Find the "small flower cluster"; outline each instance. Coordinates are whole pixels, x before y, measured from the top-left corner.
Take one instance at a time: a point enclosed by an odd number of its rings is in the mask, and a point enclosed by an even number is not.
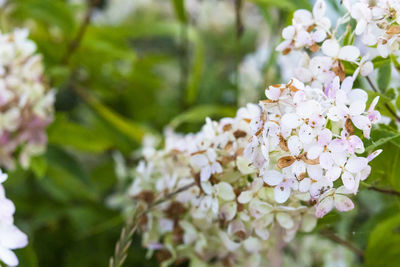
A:
[[[240,108],[235,118],[225,118],[218,122],[208,119],[200,132],[196,134],[181,135],[167,133],[165,148],[161,150],[146,149],[145,160],[140,163],[136,170],[135,180],[130,189],[130,195],[141,203],[150,203],[192,183],[196,184],[152,209],[145,217],[140,219],[140,227],[143,233],[143,245],[152,250],[157,250],[156,254],[162,261],[171,262],[181,259],[188,259],[211,263],[215,259],[226,264],[232,264],[257,266],[268,261],[268,252],[276,246],[290,241],[298,230],[311,231],[316,223],[315,210],[309,202],[310,198],[308,194],[297,191],[290,196],[285,203],[279,203],[275,200],[273,187],[265,183],[263,177],[259,177],[259,169],[243,154],[251,136],[251,126],[262,111],[258,105],[249,104],[246,108]]]
[[[15,210],[14,204],[10,200],[6,198],[4,188],[1,184],[7,179],[7,175],[0,171],[0,260],[9,266],[18,266],[18,260],[16,256],[12,250],[25,247],[28,242],[27,236],[22,232],[15,226],[13,221],[13,217]]]
[[[352,1],[347,0],[343,3],[350,13],[352,18],[356,20],[357,24],[355,30],[355,34],[362,36],[362,42],[368,46],[377,46],[378,51],[381,56],[386,58],[389,54],[396,53],[398,54],[400,38],[400,2],[396,0],[358,1],[356,3],[352,3]]]
[[[317,88],[321,87],[326,90],[333,86],[337,86],[338,81],[342,82],[343,88],[348,90],[352,88],[354,82],[358,75],[367,76],[373,72],[374,68],[373,64],[370,60],[370,53],[362,55],[358,47],[350,44],[351,42],[344,43],[345,35],[351,36],[347,40],[353,39],[351,37],[359,32],[356,28],[352,33],[349,21],[351,15],[347,14],[338,19],[336,27],[332,28],[329,20],[325,15],[327,7],[323,0],[318,0],[315,5],[312,13],[306,10],[298,10],[295,12],[292,24],[284,29],[282,33],[284,40],[276,49],[284,55],[288,55],[293,51],[299,54],[299,66],[293,66],[293,63],[284,67],[291,70],[296,78],[305,83]],[[345,63],[356,66],[354,71],[347,77],[349,73],[345,68]],[[342,25],[346,25],[347,29],[341,36],[337,36],[339,29]],[[357,5],[351,6],[355,8]]]
[[[258,170],[265,183],[274,188],[274,196],[277,203],[285,203],[292,193],[297,191],[309,194],[311,200],[317,202],[316,217],[322,217],[335,206],[340,211],[345,211],[353,209],[353,204],[346,194],[357,194],[360,181],[367,179],[371,169],[368,163],[381,152],[376,151],[367,157],[358,156],[365,151],[361,138],[355,134],[356,129],[361,130],[365,138],[369,138],[371,127],[380,119],[380,113],[374,109],[379,97],[374,99],[370,107],[366,110],[367,93],[360,89],[355,89],[348,91],[337,88],[325,93],[319,88],[313,88],[293,79],[288,85],[271,85],[266,91],[267,100],[260,102],[261,110],[260,114],[251,121],[251,140],[244,151],[245,155]],[[337,180],[341,181],[339,188],[335,188],[333,183]]]
[[[34,43],[28,39],[28,30],[17,29],[11,33],[0,34],[0,165],[10,169],[15,167],[15,160],[18,158],[19,163],[24,167],[28,167],[31,156],[35,155],[42,152],[47,141],[45,129],[52,120],[53,114],[54,91],[49,91],[43,77],[43,69],[42,60],[40,55],[35,54],[36,47]]]

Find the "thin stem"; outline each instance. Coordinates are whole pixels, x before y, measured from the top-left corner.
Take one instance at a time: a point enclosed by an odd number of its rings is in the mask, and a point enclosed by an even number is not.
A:
[[[145,210],[138,212],[127,220],[126,224],[122,230],[120,237],[117,243],[116,243],[114,256],[110,258],[109,267],[121,267],[126,259],[128,254],[128,250],[132,242],[132,237],[138,227],[140,222],[144,215],[145,215],[158,205],[167,201],[176,195],[190,188],[197,184],[194,182],[180,188],[175,191],[168,194],[162,198],[155,201],[149,204]]]
[[[392,108],[386,103],[384,103],[384,105],[389,112],[390,113],[394,116],[397,121],[400,122],[400,118]],[[366,79],[373,90],[373,91],[378,92],[379,92],[379,91],[372,81],[369,76],[366,76]]]
[[[324,230],[320,232],[322,235],[326,237],[332,241],[345,247],[352,251],[357,255],[362,258],[364,258],[364,251],[363,251],[357,247],[352,243],[344,239],[343,239],[336,234],[328,230]]]
[[[80,45],[83,38],[90,23],[93,12],[98,0],[88,0],[91,2],[90,3],[85,14],[82,22],[75,37],[72,39],[68,45],[67,49],[62,57],[61,62],[64,65],[68,64],[71,57]]]
[[[370,190],[375,191],[386,194],[393,195],[399,197],[400,197],[400,192],[392,189],[388,189],[376,187],[377,186],[366,185],[367,189]]]
[[[239,80],[239,73],[240,69],[239,67],[240,61],[241,47],[240,40],[244,32],[244,27],[242,19],[242,14],[241,9],[242,11],[243,1],[241,0],[235,0],[235,13],[236,33],[236,48],[235,67],[235,71],[236,73],[235,78],[236,94],[237,100],[237,104],[239,104],[240,91]]]

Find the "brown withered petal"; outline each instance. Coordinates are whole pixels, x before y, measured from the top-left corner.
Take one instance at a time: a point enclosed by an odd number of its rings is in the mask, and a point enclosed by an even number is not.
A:
[[[311,52],[312,51],[314,53],[318,52],[320,47],[319,47],[317,43],[313,43],[309,48]]]
[[[156,251],[155,255],[158,262],[161,263],[171,258],[172,256],[172,255],[167,249],[164,249]]]
[[[386,32],[388,34],[399,34],[400,32],[400,25],[393,25],[389,27]]]
[[[332,69],[334,73],[338,76],[339,76],[341,82],[342,81],[346,78],[345,68],[343,64],[340,60],[338,60],[337,65],[338,66],[336,66]]]
[[[315,27],[315,25],[311,25],[307,28],[307,32],[311,32]]]
[[[184,243],[183,242],[183,240],[184,230],[181,228],[183,227],[180,227],[178,223],[175,223],[173,231],[173,238],[175,242],[175,243],[180,244]]]
[[[302,181],[306,176],[306,175],[305,171],[304,173],[301,173],[297,178],[298,181]]]
[[[244,131],[240,130],[236,130],[233,134],[236,139],[241,138],[247,136],[247,133]]]
[[[153,192],[151,191],[143,191],[138,195],[133,198],[136,199],[141,200],[147,203],[148,204],[152,203],[154,200],[155,196]]]
[[[199,154],[205,153],[207,150],[199,150],[201,151],[197,151],[190,154],[192,156]]]
[[[279,137],[280,141],[279,145],[282,150],[287,152],[288,150],[289,152],[287,140],[282,137],[284,136],[281,136]]]
[[[233,161],[234,159],[235,161],[235,156],[225,156],[220,159],[222,160],[219,160],[220,164],[222,165],[226,165]]]
[[[315,159],[311,159],[313,160],[307,158],[307,153],[302,153],[304,154],[300,155],[301,159],[304,162],[310,165],[316,165],[320,163],[319,160],[319,158]]]
[[[277,164],[278,168],[283,168],[287,167],[291,165],[295,162],[295,158],[291,156],[284,156],[286,157],[282,157],[278,160]]]
[[[178,219],[180,216],[186,212],[186,208],[179,202],[173,201],[170,205],[166,211],[165,209],[165,214],[166,214],[168,218],[174,219]]]
[[[242,240],[246,239],[247,235],[245,231],[238,231],[233,234]]]
[[[224,132],[231,130],[232,126],[231,124],[227,124],[223,126],[223,131],[226,131]]]
[[[244,147],[239,148],[235,153],[235,156],[242,156],[244,151]]]
[[[282,52],[283,55],[286,55],[290,53],[291,52],[291,48],[285,48]]]
[[[351,135],[355,134],[354,133],[354,127],[352,122],[350,118],[347,118],[345,122],[345,128],[347,132]]]
[[[224,148],[227,152],[228,151],[233,147],[233,143],[234,142],[231,141],[227,142],[227,143]]]

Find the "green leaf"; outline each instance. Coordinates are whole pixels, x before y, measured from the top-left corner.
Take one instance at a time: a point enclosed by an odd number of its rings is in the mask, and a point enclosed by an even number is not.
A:
[[[388,58],[384,58],[379,56],[379,57],[374,58],[372,61],[373,64],[375,69],[377,69],[386,64],[390,63],[390,59]]]
[[[137,123],[131,121],[115,112],[104,105],[97,99],[81,88],[76,88],[77,91],[101,117],[112,125],[122,133],[129,137],[133,140],[140,143],[142,139],[145,134],[150,132],[149,129]]]
[[[384,127],[387,125],[381,125],[381,127],[372,131],[370,139],[366,141],[365,151],[369,153],[377,149],[381,146],[389,142],[393,142],[392,143],[400,148],[400,144],[397,143],[400,142],[400,133],[391,129],[388,129],[388,127]]]
[[[30,167],[37,178],[42,178],[46,173],[48,165],[44,157],[42,156],[38,156],[40,157],[35,157],[31,159]]]
[[[187,23],[187,18],[185,10],[184,0],[172,0],[172,3],[174,7],[175,13],[180,22],[185,23]]]
[[[391,62],[384,64],[378,69],[378,76],[377,83],[378,81],[378,86],[381,92],[385,92],[389,85],[391,78]]]
[[[366,266],[376,267],[393,266],[397,265],[398,261],[400,257],[400,214],[393,217],[384,221],[377,225],[370,235],[365,255]]]
[[[183,123],[192,122],[190,123],[197,122],[203,122],[206,117],[211,117],[215,116],[222,117],[227,117],[234,116],[236,111],[234,107],[214,105],[204,105],[202,106],[198,106],[191,109],[183,113],[176,117],[171,121],[169,125],[173,128],[177,127]]]
[[[98,153],[102,152],[112,147],[113,145],[110,140],[103,135],[93,131],[73,122],[68,121],[66,117],[62,114],[58,114],[54,122],[50,126],[48,130],[49,143],[58,145],[71,147],[75,149],[87,152]]]
[[[251,2],[264,6],[274,6],[283,9],[291,10],[295,10],[296,8],[294,1],[284,0],[250,0]]]

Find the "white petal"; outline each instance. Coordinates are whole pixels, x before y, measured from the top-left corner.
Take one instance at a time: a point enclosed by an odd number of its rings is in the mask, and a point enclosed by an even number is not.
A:
[[[282,37],[285,39],[289,39],[289,40],[293,39],[295,32],[296,32],[295,27],[291,25],[292,26],[289,26],[283,29],[282,33]]]
[[[282,182],[283,178],[282,172],[281,174],[280,172],[273,170],[269,170],[271,171],[266,171],[263,176],[263,178],[264,182],[271,186],[273,186],[277,185]]]
[[[222,206],[220,210],[219,217],[226,221],[230,221],[235,217],[237,210],[237,203],[235,202],[228,202]]]
[[[363,90],[359,89],[354,89],[350,91],[347,96],[349,102],[351,103],[356,101],[360,101],[367,102],[368,98],[368,94]]]
[[[354,46],[348,45],[349,46],[345,46],[340,49],[338,57],[343,60],[348,61],[354,61],[360,56],[360,52],[358,48]]]
[[[279,185],[274,188],[274,195],[275,201],[279,203],[283,203],[286,202],[290,195],[291,190],[289,187],[281,186],[280,187]]]
[[[359,172],[367,166],[368,162],[368,161],[366,158],[362,157],[351,156],[348,160],[345,167],[346,169],[347,170],[352,173],[357,173]]]
[[[193,156],[192,156],[190,160],[190,163],[194,166],[200,168],[208,164],[208,158],[203,154],[197,154]]]
[[[356,102],[352,102],[349,108],[350,114],[350,115],[354,116],[359,115],[364,112],[366,107],[366,103],[363,101],[354,101]]]
[[[351,120],[358,129],[362,130],[366,130],[370,129],[370,121],[367,116],[358,115],[356,116],[352,116]]]
[[[18,264],[18,260],[15,254],[10,250],[4,247],[0,246],[0,260],[4,262],[6,264],[10,266],[17,266]]]
[[[312,160],[318,158],[321,153],[322,153],[323,149],[323,147],[318,145],[315,145],[311,147],[310,148],[307,153],[307,158],[311,159]]]
[[[323,53],[328,56],[336,58],[338,55],[340,47],[338,41],[333,39],[329,39],[324,41],[321,48]]]
[[[282,125],[286,128],[291,129],[296,128],[300,125],[301,121],[298,115],[294,113],[288,113],[284,115],[283,114],[281,121]]]
[[[342,171],[340,167],[335,166],[333,167],[332,168],[327,170],[326,174],[326,178],[331,181],[333,181],[337,180],[340,176]]]
[[[374,68],[373,63],[369,61],[367,62],[366,62],[361,66],[361,70],[360,71],[361,75],[365,77],[366,76],[370,75],[373,72]]]
[[[344,172],[341,178],[344,186],[349,190],[353,190],[356,185],[356,183],[354,177],[351,173],[347,172]]]
[[[334,203],[333,197],[329,196],[325,198],[324,198],[321,202],[317,204],[316,209],[316,217],[321,218],[332,210]]]
[[[293,220],[289,214],[283,212],[279,212],[276,214],[276,218],[278,222],[283,228],[288,229],[292,228],[294,225],[294,224]]]
[[[253,197],[253,193],[250,191],[242,191],[239,196],[238,198],[238,202],[242,204],[244,204],[250,202]]]
[[[208,181],[211,175],[211,168],[210,166],[206,166],[202,168],[200,173],[200,177],[201,181]]]
[[[349,197],[343,195],[335,194],[334,198],[335,200],[335,205],[336,209],[342,212],[345,212],[353,209],[354,207],[354,205],[350,198],[347,198]]]
[[[299,187],[299,191],[302,192],[307,192],[309,189],[311,184],[311,180],[308,178],[304,178],[301,182],[300,180]]]
[[[279,99],[281,92],[281,88],[279,87],[269,86],[267,90],[266,89],[265,94],[268,99],[273,100],[275,101]]]
[[[290,151],[292,155],[299,155],[303,147],[303,145],[298,136],[291,136],[288,140],[288,145],[289,151]]]
[[[234,200],[235,198],[235,194],[232,187],[229,183],[225,182],[221,182],[216,185],[218,192],[218,196],[222,199],[227,201]]]
[[[317,222],[317,218],[313,215],[310,215],[306,214],[303,218],[302,222],[300,227],[303,232],[311,232],[315,227]]]

